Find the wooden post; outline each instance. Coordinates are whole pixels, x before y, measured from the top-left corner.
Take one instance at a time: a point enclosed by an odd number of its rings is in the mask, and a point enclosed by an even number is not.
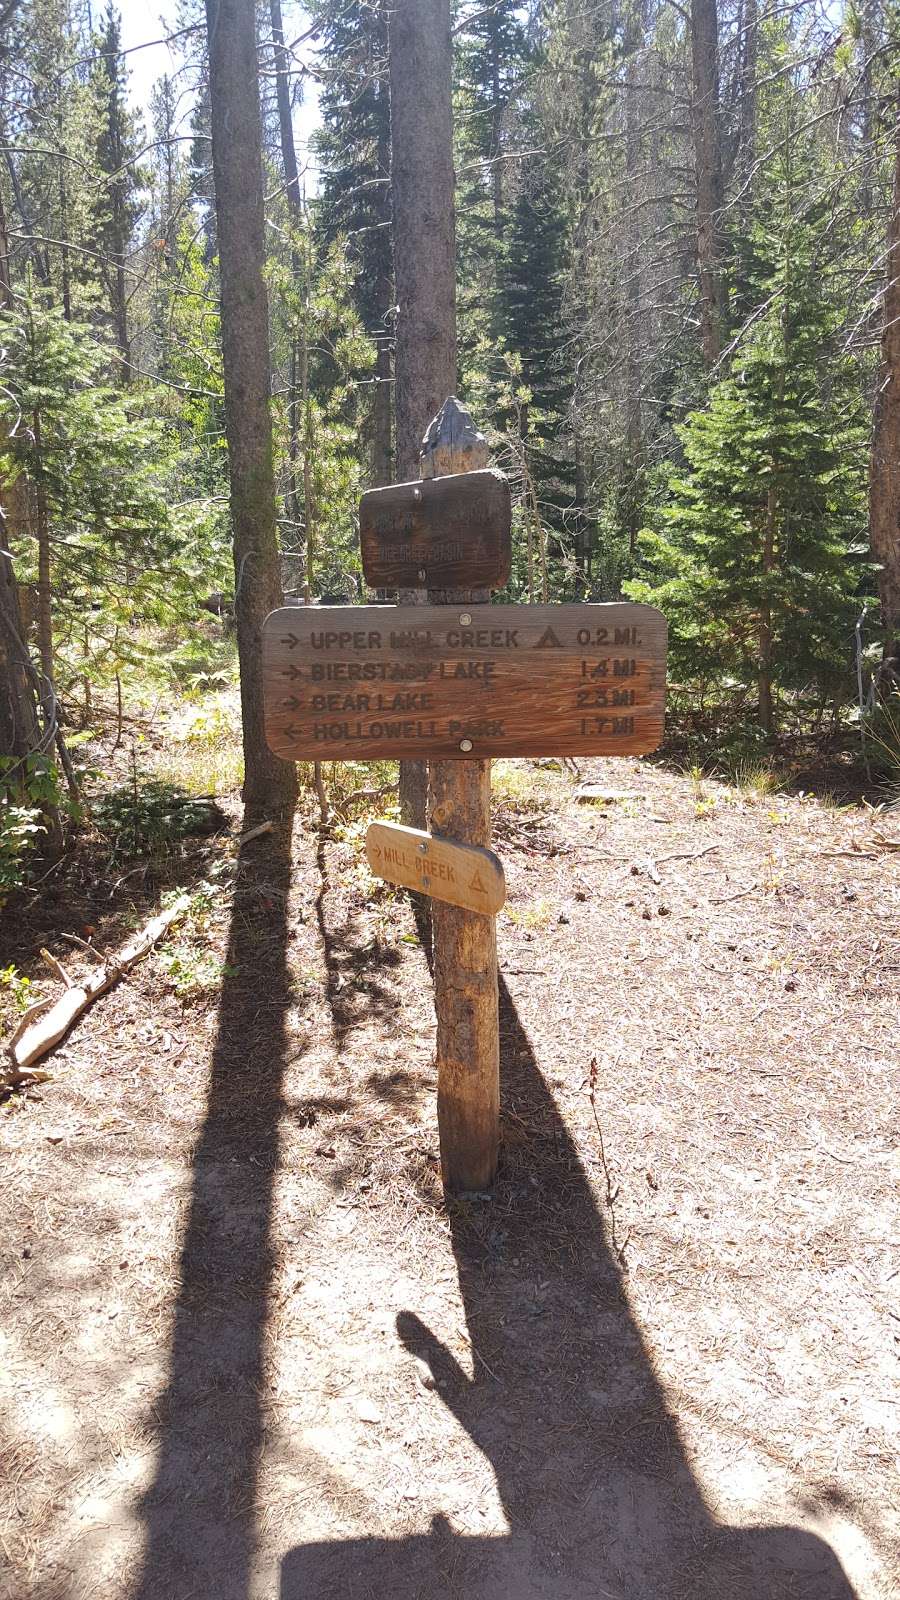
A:
[[[435,900],[432,904],[435,1003],[437,1020],[438,1115],[443,1183],[449,1191],[483,1190],[491,1184],[496,1172],[499,1131],[499,1016],[495,918]],[[490,760],[432,761],[429,771],[429,810],[432,833],[461,843],[487,846],[490,842]],[[488,445],[456,398],[450,397],[428,427],[419,460],[422,478],[472,471],[487,466]],[[429,591],[431,603],[464,606],[491,598],[487,589]]]

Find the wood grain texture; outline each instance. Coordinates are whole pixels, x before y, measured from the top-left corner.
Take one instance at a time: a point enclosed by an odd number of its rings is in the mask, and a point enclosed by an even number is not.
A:
[[[432,905],[433,971],[437,1028],[436,1055],[438,1078],[437,1108],[443,1185],[449,1191],[479,1191],[491,1186],[496,1173],[499,1142],[499,1026],[496,921],[437,900]],[[430,761],[428,798],[430,822],[435,834],[485,848],[491,843],[490,760]],[[488,464],[488,443],[456,396],[450,395],[429,427],[419,459],[422,479],[478,471]],[[430,588],[428,597],[432,606],[450,606],[461,601],[466,608],[488,604],[490,592],[467,581],[460,587]]]
[[[461,586],[500,588],[508,581],[511,555],[511,500],[508,482],[500,472],[489,469],[468,474],[461,473],[374,489],[363,495],[360,504],[360,531],[363,572],[370,586],[386,588],[444,588]]]
[[[432,906],[433,966],[437,1028],[438,1116],[442,1177],[445,1188],[452,1192],[483,1191],[493,1183],[496,1174],[499,1140],[499,1032],[496,921],[437,901]],[[435,835],[487,846],[490,840],[490,761],[436,761],[429,766],[429,815]]]
[[[532,606],[461,604],[456,606],[283,608],[267,617],[263,632],[266,735],[273,752],[289,760],[436,757],[449,760],[558,755],[635,755],[655,749],[663,733],[666,623],[656,609],[627,603]]]
[[[496,914],[505,902],[506,888],[502,863],[492,851],[442,838],[424,831],[389,822],[372,822],[366,834],[366,855],[372,871],[386,880],[421,892],[445,903],[487,916]]]

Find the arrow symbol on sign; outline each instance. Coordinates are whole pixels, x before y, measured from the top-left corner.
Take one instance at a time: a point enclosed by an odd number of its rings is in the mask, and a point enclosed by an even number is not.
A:
[[[281,702],[283,709],[288,709],[296,711],[300,708],[301,703],[297,696],[293,695]]]
[[[302,671],[297,665],[292,665],[287,668],[282,670],[281,674],[295,680],[302,677]]]
[[[297,645],[299,641],[297,635],[291,634],[281,638],[279,642],[287,646],[292,649]]]
[[[284,736],[290,740],[294,740],[300,738],[300,731],[293,726],[284,728]]]

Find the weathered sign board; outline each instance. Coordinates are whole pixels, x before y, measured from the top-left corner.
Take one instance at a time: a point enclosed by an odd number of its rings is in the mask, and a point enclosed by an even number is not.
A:
[[[363,573],[370,586],[382,588],[501,588],[508,581],[511,555],[511,498],[508,480],[496,470],[487,469],[377,488],[363,495],[359,506]]]
[[[654,750],[662,737],[665,687],[666,622],[652,607],[629,603],[552,605],[386,606],[279,609],[268,616],[263,629],[264,696],[267,740],[274,753],[287,760],[410,758],[464,759],[564,755],[634,755]]]
[[[504,870],[500,859],[489,849],[458,843],[398,824],[378,821],[369,825],[366,837],[366,854],[371,869],[377,876],[456,906],[486,914],[496,914],[504,904],[506,895]]]

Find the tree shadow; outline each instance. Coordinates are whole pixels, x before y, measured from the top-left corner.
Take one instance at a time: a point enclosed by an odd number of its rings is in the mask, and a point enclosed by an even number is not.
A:
[[[397,1003],[395,995],[382,981],[384,975],[402,965],[402,954],[394,947],[361,935],[354,916],[347,918],[340,924],[328,918],[326,903],[331,881],[324,837],[320,835],[315,853],[320,885],[315,898],[315,912],[325,964],[327,1001],[331,1015],[333,1037],[336,1049],[340,1050],[350,1031],[368,1017],[382,1017],[395,1011]]]
[[[327,1600],[363,1596],[397,1599],[491,1596],[491,1600],[742,1600],[853,1600],[853,1590],[829,1545],[797,1527],[729,1527],[718,1522],[705,1503],[643,1339],[629,1308],[621,1271],[574,1145],[550,1095],[508,991],[501,985],[502,1085],[505,1118],[516,1139],[505,1142],[502,1172],[492,1199],[453,1205],[452,1234],[476,1376],[470,1380],[447,1349],[411,1310],[397,1317],[399,1341],[432,1369],[439,1395],[492,1465],[510,1532],[495,1538],[461,1535],[441,1515],[433,1518],[430,1532],[403,1539],[364,1538],[300,1546],[283,1562],[280,1600]]]
[[[271,1230],[284,1075],[289,1049],[285,1019],[291,1000],[287,958],[287,918],[291,868],[289,836],[243,851],[233,907],[205,1121],[193,1155],[192,1185],[183,1240],[167,1388],[155,1412],[161,1435],[155,1480],[141,1503],[147,1538],[142,1571],[133,1591],[135,1600],[173,1600],[177,1596],[217,1596],[219,1600],[247,1600],[255,1541],[255,1486],[263,1429],[260,1393],[264,1378],[264,1337],[274,1263]]]

